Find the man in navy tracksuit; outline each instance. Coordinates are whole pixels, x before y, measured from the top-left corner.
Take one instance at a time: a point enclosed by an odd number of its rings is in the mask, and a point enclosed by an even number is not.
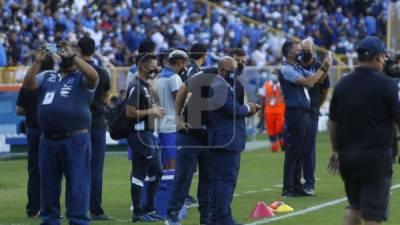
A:
[[[24,80],[23,87],[39,91],[38,117],[39,125],[43,133],[39,149],[39,165],[42,191],[40,216],[42,221],[40,225],[60,225],[60,207],[59,200],[61,192],[61,184],[63,174],[66,180],[66,203],[67,209],[66,214],[70,225],[89,225],[90,175],[91,144],[89,131],[91,124],[91,118],[90,107],[98,80],[98,75],[95,69],[78,56],[72,49],[69,43],[61,42],[59,54],[61,59],[59,72],[44,72],[36,75],[47,53],[43,51],[38,52],[34,63],[28,70]]]
[[[28,188],[27,186],[28,202],[26,208],[26,212],[28,217],[32,218],[37,216],[40,209],[40,185],[39,160],[39,144],[41,133],[38,122],[37,117],[38,91],[34,90],[29,90],[22,87],[18,95],[16,110],[17,114],[21,115],[26,117],[26,133],[28,145]],[[54,69],[54,61],[51,55],[48,55],[45,60],[42,64],[40,68],[39,73],[43,71],[52,70]]]
[[[186,70],[181,75],[182,82],[184,82],[191,76],[201,71],[200,67],[203,66],[207,59],[207,47],[204,45],[200,43],[196,43],[191,46],[190,51],[189,53],[190,57],[189,63]]]
[[[167,210],[168,214],[167,219],[167,224],[172,225],[180,224],[178,217],[179,212],[186,202],[193,197],[188,196],[193,176],[198,164],[199,168],[199,180],[197,194],[199,204],[200,224],[210,224],[210,202],[209,193],[211,182],[211,165],[209,149],[207,145],[206,117],[207,109],[206,100],[208,97],[208,89],[215,75],[215,74],[201,72],[196,74],[187,73],[187,79],[184,84],[179,90],[176,97],[176,116],[175,121],[177,125],[177,152],[176,171]],[[191,49],[191,57],[195,53],[195,58],[200,61],[206,57],[206,47],[196,43]],[[192,60],[192,64],[188,71],[196,72],[198,69],[197,65]],[[190,92],[190,97],[185,105],[185,101]]]
[[[285,152],[284,173],[282,196],[287,197],[306,196],[311,194],[305,192],[301,179],[301,172],[303,159],[311,128],[310,107],[310,100],[307,88],[309,88],[326,78],[327,71],[332,62],[330,54],[325,58],[321,67],[314,74],[309,72],[297,64],[301,53],[301,48],[299,44],[289,40],[285,42],[282,48],[282,53],[285,59],[280,69],[279,81],[281,85],[284,96],[286,107],[285,118],[287,129],[285,132],[287,149]]]
[[[155,118],[159,118],[165,116],[165,110],[156,105],[154,95],[149,80],[154,78],[158,74],[157,63],[157,58],[154,54],[140,53],[135,60],[138,67],[138,76],[132,81],[127,90],[126,111],[126,116],[135,122],[132,132],[127,138],[129,146],[133,150],[131,180],[131,194],[133,209],[132,222],[153,222],[164,219],[155,212],[155,195],[162,176],[162,172],[160,159],[160,155],[156,139],[154,135],[154,122]],[[148,176],[147,201],[146,208],[142,209],[141,199],[141,195],[146,176]]]
[[[305,192],[310,195],[314,195],[315,176],[316,160],[316,140],[318,132],[319,109],[326,99],[330,83],[329,82],[329,78],[328,76],[320,83],[315,84],[312,88],[308,89],[310,100],[311,128],[308,144],[305,150],[303,164],[303,175],[305,180],[304,187]],[[306,39],[301,42],[302,52],[302,56],[303,58],[301,63],[304,68],[311,73],[315,73],[321,66],[321,63],[317,59],[313,57],[313,41],[310,39]]]
[[[90,206],[91,220],[107,220],[108,218],[104,213],[104,211],[101,205],[102,201],[102,181],[106,142],[106,131],[105,110],[105,106],[109,104],[110,75],[105,69],[95,64],[92,58],[95,52],[95,43],[93,39],[87,36],[83,36],[78,42],[78,45],[82,58],[96,70],[99,77],[99,81],[94,96],[93,102],[90,108],[92,115],[92,125],[90,130],[92,146],[91,169],[91,183]]]
[[[245,147],[245,122],[244,118],[254,114],[262,107],[256,104],[252,103],[244,105],[239,103],[235,93],[235,87],[237,72],[237,64],[234,58],[228,56],[222,58],[218,65],[218,74],[214,79],[210,88],[209,99],[207,104],[209,112],[208,117],[210,124],[208,128],[208,143],[211,149],[212,170],[213,174],[212,181],[213,186],[211,196],[211,224],[216,225],[236,225],[237,223],[233,220],[230,206],[232,201],[233,195],[236,185],[240,164],[240,156]]]

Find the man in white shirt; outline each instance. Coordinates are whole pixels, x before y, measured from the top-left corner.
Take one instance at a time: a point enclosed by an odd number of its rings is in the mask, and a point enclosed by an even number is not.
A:
[[[168,63],[160,73],[157,80],[156,88],[160,103],[160,106],[166,110],[166,114],[159,122],[158,131],[160,142],[160,146],[162,153],[162,162],[166,170],[175,169],[176,151],[176,138],[175,109],[175,100],[176,94],[182,84],[182,81],[180,75],[184,71],[188,64],[189,58],[186,52],[179,50],[173,50],[168,57]]]

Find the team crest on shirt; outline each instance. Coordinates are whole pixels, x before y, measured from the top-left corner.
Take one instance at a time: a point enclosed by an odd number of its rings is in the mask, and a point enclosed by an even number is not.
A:
[[[74,83],[74,78],[67,80],[65,84],[63,86],[60,91],[60,95],[63,97],[69,97],[69,95],[72,89],[73,81]]]
[[[57,82],[58,74],[51,73],[49,76],[48,81],[48,82],[52,82],[53,83]]]

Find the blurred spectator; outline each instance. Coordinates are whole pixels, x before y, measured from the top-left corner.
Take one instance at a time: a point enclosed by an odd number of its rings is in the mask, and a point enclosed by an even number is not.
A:
[[[256,55],[267,62],[256,61],[263,65],[273,64],[280,55],[280,48],[287,37],[273,34],[270,28],[282,30],[289,36],[305,37],[312,36],[317,45],[348,55],[354,53],[354,44],[364,36],[373,34],[381,37],[385,35],[385,26],[387,18],[387,9],[389,0],[380,1],[376,0],[354,1],[345,0],[329,1],[314,0],[310,1],[288,0],[271,0],[251,1],[243,0],[229,1],[213,0],[230,11],[220,8],[211,10],[211,16],[207,18],[207,8],[205,4],[195,1],[184,0],[168,1],[130,1],[126,0],[114,1],[43,1],[11,0],[0,3],[0,33],[8,34],[4,44],[7,54],[7,65],[30,64],[30,50],[37,48],[41,42],[54,42],[64,39],[76,41],[85,34],[93,38],[100,54],[116,66],[131,66],[139,44],[146,39],[155,41],[157,51],[173,48],[187,48],[197,42],[205,44],[210,52],[208,63],[215,63],[222,53],[233,47],[242,47],[249,56]],[[258,21],[260,25],[244,23],[237,15],[246,16]],[[259,49],[258,42],[262,39],[270,47]]]
[[[4,45],[4,39],[0,37],[0,67],[3,67],[7,66],[7,58],[6,51]]]

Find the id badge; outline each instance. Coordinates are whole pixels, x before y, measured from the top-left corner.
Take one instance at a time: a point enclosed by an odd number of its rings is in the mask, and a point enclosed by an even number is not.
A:
[[[52,104],[55,94],[55,92],[47,92],[45,95],[45,96],[42,102],[42,105],[47,105]]]

